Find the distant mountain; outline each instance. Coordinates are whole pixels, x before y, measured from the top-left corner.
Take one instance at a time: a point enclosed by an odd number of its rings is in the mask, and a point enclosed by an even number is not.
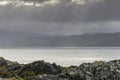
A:
[[[24,47],[120,47],[120,32],[116,33],[104,33],[88,34],[79,35],[63,36],[54,36],[46,35],[42,35],[35,33],[22,32],[8,31],[1,30],[0,33],[0,46],[1,48],[5,48],[9,47],[7,48]]]

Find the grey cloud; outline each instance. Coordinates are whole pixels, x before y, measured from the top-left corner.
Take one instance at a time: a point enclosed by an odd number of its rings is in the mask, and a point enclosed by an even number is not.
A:
[[[36,2],[40,2],[49,1],[51,0],[19,0],[22,1],[30,1],[33,2],[31,1]],[[64,1],[71,2],[73,0],[61,0],[59,1]],[[56,1],[57,1],[58,0],[56,0]]]
[[[25,2],[23,3],[28,3],[26,2],[31,3],[43,3],[47,1],[50,1],[48,2],[52,1],[56,2],[57,1],[60,3],[74,3],[78,4],[89,3],[96,2],[94,3],[99,2],[104,0],[0,0],[2,1],[6,1],[10,2],[15,3],[23,1]],[[18,3],[18,4],[19,4],[20,3]]]
[[[3,19],[10,20],[8,19],[12,20],[11,19],[15,20],[19,19],[26,20],[30,20],[40,22],[77,22],[82,21],[84,20],[87,13],[87,10],[89,10],[89,7],[92,5],[77,5],[73,4],[69,5],[61,4],[57,4],[59,5],[55,5],[53,6],[47,5],[43,7],[39,8],[40,7],[13,7],[12,5],[12,7],[8,5],[9,6],[1,7],[0,8],[1,12],[0,13],[0,18],[1,18],[0,20],[5,20]]]
[[[120,14],[120,10],[118,9],[120,1],[118,0],[105,0],[104,2],[96,3],[91,3],[83,5],[70,4],[66,4],[62,3],[55,5],[47,5],[43,7],[36,7],[34,6],[30,7],[26,6],[22,6],[16,7],[12,5],[0,6],[0,29],[11,30],[17,31],[21,31],[37,33],[44,34],[57,35],[61,35],[80,34],[85,33],[108,32],[119,32],[120,30],[119,25]]]
[[[1,14],[0,17],[1,18],[0,20],[3,19],[3,18],[8,20],[15,19],[31,20],[41,22],[71,22],[69,23],[74,22],[88,22],[105,21],[115,21],[113,20],[119,21],[120,19],[120,8],[118,7],[120,7],[119,3],[120,5],[120,0],[104,0],[104,1],[97,3],[90,3],[82,5],[73,3],[72,4],[68,4],[60,3],[56,5],[47,5],[43,7],[24,7],[26,6],[14,7],[10,8],[10,5],[5,6],[1,8],[0,6],[0,8],[1,12],[0,13]],[[50,0],[35,0],[35,2],[41,1],[39,2],[48,1]],[[64,2],[71,2],[66,0],[65,0]],[[34,1],[32,0],[25,0],[28,1]]]
[[[120,0],[105,0],[104,2],[98,3],[94,5],[90,8],[88,14],[87,12],[86,19],[84,20],[89,21],[108,21],[108,20],[112,21],[116,21],[120,20]]]
[[[19,0],[21,1],[32,2],[40,2],[49,1],[51,0]]]

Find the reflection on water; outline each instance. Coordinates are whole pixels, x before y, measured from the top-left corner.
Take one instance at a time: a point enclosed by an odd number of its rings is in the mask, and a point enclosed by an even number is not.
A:
[[[104,60],[108,61],[109,60],[120,59],[120,48],[71,48],[67,49],[67,48],[65,49],[61,48],[57,48],[55,49],[0,49],[0,56],[1,56],[9,60],[16,61],[22,63],[27,63],[37,60],[44,60],[48,62],[54,62],[61,65],[65,66],[72,65],[78,65],[84,62],[92,62],[96,60]]]

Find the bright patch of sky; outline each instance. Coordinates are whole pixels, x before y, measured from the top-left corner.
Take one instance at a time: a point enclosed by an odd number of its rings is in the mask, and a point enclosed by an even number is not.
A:
[[[84,4],[94,2],[99,2],[104,0],[44,0],[46,1],[42,0],[34,0],[36,1],[32,0],[1,0],[0,3],[0,5],[3,5],[1,6],[11,4],[17,6],[40,6],[49,5],[53,5],[63,2],[73,3],[78,4]]]

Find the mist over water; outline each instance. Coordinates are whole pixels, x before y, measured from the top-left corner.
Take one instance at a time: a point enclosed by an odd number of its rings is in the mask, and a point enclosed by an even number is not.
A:
[[[28,63],[38,60],[46,60],[44,61],[52,63],[54,62],[58,64],[63,66],[76,65],[80,65],[81,63],[88,62],[93,62],[97,60],[103,60],[107,61],[111,60],[120,59],[120,48],[74,48],[68,49],[62,48],[59,48],[55,49],[0,49],[0,56],[1,56],[8,60],[20,62],[18,63]]]

